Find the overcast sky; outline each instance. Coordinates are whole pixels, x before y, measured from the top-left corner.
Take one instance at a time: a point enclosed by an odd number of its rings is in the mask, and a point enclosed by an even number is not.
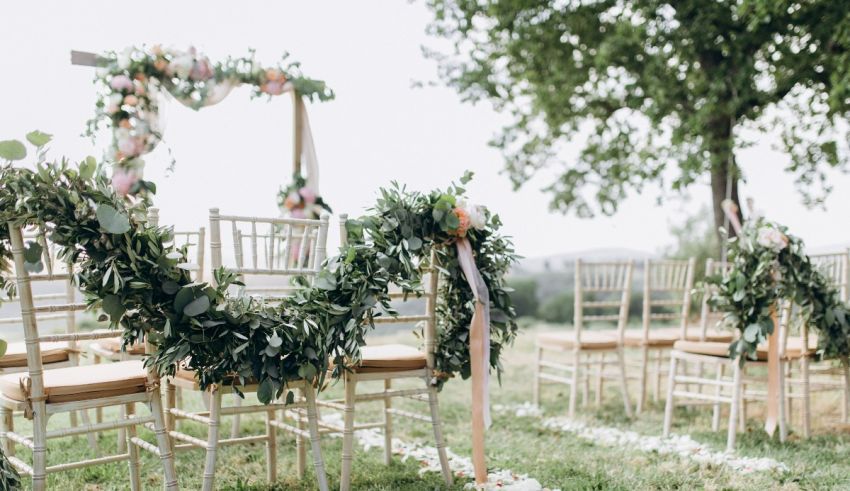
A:
[[[94,145],[80,135],[94,108],[93,69],[69,65],[69,50],[101,51],[155,43],[183,48],[193,45],[216,61],[229,54],[239,56],[256,47],[259,60],[272,64],[285,50],[302,63],[305,75],[323,79],[336,91],[337,100],[309,106],[321,171],[321,192],[337,211],[357,215],[374,200],[376,190],[393,179],[420,191],[444,186],[470,168],[477,176],[469,188],[472,200],[499,212],[520,253],[530,257],[599,248],[624,247],[653,252],[671,241],[668,226],[709,201],[708,187],[693,186],[691,200],[675,199],[659,208],[655,189],[629,198],[615,217],[586,220],[549,213],[544,193],[545,178],[537,178],[515,193],[502,171],[502,158],[486,142],[507,121],[488,106],[463,104],[452,90],[444,87],[412,88],[412,81],[435,81],[436,66],[421,55],[420,45],[439,46],[423,32],[431,15],[420,2],[374,1],[362,2],[132,2],[6,1],[0,7],[0,58],[2,65],[0,88],[0,139],[18,137],[35,128],[54,134],[52,156],[100,156],[108,141],[105,135]],[[206,224],[209,207],[218,206],[225,213],[276,216],[275,192],[291,175],[291,105],[288,96],[269,102],[249,99],[249,89],[242,87],[217,106],[197,112],[175,104],[166,106],[166,142],[147,157],[146,178],[158,183],[157,206],[161,208],[162,221],[184,229]],[[786,224],[816,249],[850,242],[845,223],[850,197],[850,176],[834,175],[834,192],[825,212],[804,209],[789,178],[781,173],[786,161],[765,142],[738,154],[749,180],[742,188],[742,196],[752,196],[769,217]],[[169,147],[177,161],[175,174],[166,177]]]

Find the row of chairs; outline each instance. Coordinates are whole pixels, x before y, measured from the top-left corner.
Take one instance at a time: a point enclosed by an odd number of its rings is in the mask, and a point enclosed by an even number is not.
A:
[[[251,394],[258,387],[250,381],[237,389],[246,394],[246,401],[234,396],[234,404],[225,404],[222,397],[238,381],[235,377],[202,393],[205,410],[188,409],[188,398],[179,396],[201,392],[193,372],[180,368],[175,376],[163,381],[143,367],[142,359],[151,346],[123,346],[113,331],[76,332],[75,313],[85,305],[74,300],[74,290],[68,286],[73,272],[44,278],[67,286],[65,301],[32,308],[30,280],[38,278],[23,267],[23,236],[18,244],[13,243],[22,315],[15,322],[24,324],[26,341],[20,353],[12,350],[0,360],[0,405],[3,409],[0,440],[16,468],[33,478],[33,489],[45,489],[47,473],[122,460],[129,461],[131,490],[141,489],[137,449],[148,450],[162,457],[166,487],[176,489],[173,455],[175,451],[201,449],[206,456],[201,488],[214,490],[218,449],[225,445],[265,444],[268,481],[277,480],[277,430],[295,435],[298,477],[304,475],[309,447],[319,489],[328,489],[320,438],[327,434],[342,434],[340,490],[350,490],[356,429],[384,428],[386,463],[391,462],[393,421],[395,416],[429,424],[434,434],[444,478],[449,485],[452,480],[441,429],[436,386],[432,385],[436,344],[436,296],[439,284],[435,253],[420,266],[428,275],[422,292],[393,292],[391,297],[401,301],[411,297],[424,299],[423,314],[376,317],[376,324],[421,324],[424,337],[424,349],[399,344],[366,346],[362,350],[362,362],[343,375],[344,398],[334,400],[317,398],[318,387],[307,379],[288,383],[298,394],[294,402],[277,401],[268,405],[259,404]],[[232,293],[253,296],[265,302],[276,302],[293,291],[292,277],[316,278],[326,254],[329,217],[318,220],[249,217],[224,215],[214,208],[210,212],[209,245],[211,268],[228,267],[246,284]],[[77,462],[47,465],[46,439],[87,434],[94,449],[94,434],[109,430],[120,430],[118,453]],[[198,266],[194,279],[202,280],[206,230],[175,234],[192,247]],[[383,401],[382,420],[371,422],[355,421],[357,402]],[[265,434],[243,435],[237,418],[251,413],[265,416]],[[57,312],[64,316],[67,333],[54,335],[38,335],[38,324]],[[425,415],[392,407],[398,397],[426,402],[431,412]],[[47,417],[58,412],[72,412],[69,429],[47,431]],[[15,433],[12,412],[21,411],[33,421],[33,436]],[[179,421],[192,421],[206,426],[206,440],[180,430]],[[79,365],[80,341],[88,341],[95,364]],[[319,407],[342,412],[343,425],[319,418]],[[98,410],[95,423],[78,424],[72,411],[81,411],[85,419],[89,408]],[[139,425],[154,430],[156,445],[136,435]],[[364,381],[383,381],[383,390],[367,392],[358,389]],[[16,456],[20,445],[33,451],[31,466]],[[118,406],[120,418],[105,422],[102,409]],[[223,417],[233,417],[229,439],[220,434]],[[417,379],[421,385],[413,388],[393,388],[394,382]],[[57,351],[68,355],[59,363],[47,342],[62,342]],[[150,408],[150,416],[136,416],[136,402],[143,402]],[[157,211],[152,208],[148,221],[158,224]],[[345,215],[339,215],[343,239]],[[37,237],[50,249],[41,230]],[[160,382],[165,388],[165,403],[161,399]],[[16,366],[7,368],[14,355]],[[228,252],[233,261],[224,260]]]
[[[628,382],[637,380],[639,390],[634,410],[639,413],[644,410],[651,381],[653,399],[661,398],[663,380],[668,379],[664,432],[669,432],[674,404],[708,403],[714,406],[713,427],[718,428],[721,404],[728,402],[741,421],[746,419],[746,403],[765,399],[765,392],[753,389],[763,382],[758,376],[745,377],[730,365],[729,345],[736,334],[717,328],[721,315],[710,308],[708,301],[709,291],[702,295],[698,320],[694,323],[691,313],[695,260],[646,260],[643,265],[643,302],[640,328],[627,328],[634,267],[633,261],[596,262],[575,261],[574,320],[572,329],[541,333],[537,336],[533,402],[539,404],[541,385],[546,382],[569,386],[568,415],[575,417],[579,389],[587,406],[591,384],[595,386],[596,404],[600,405],[606,379],[618,382],[626,415],[633,415]],[[813,390],[837,390],[842,392],[842,416],[847,422],[850,391],[850,379],[846,365],[819,364],[813,369],[820,379],[814,384],[810,380],[817,341],[804,325],[799,334],[790,335],[792,307],[787,304],[782,310],[780,326],[782,345],[784,402],[780,433],[785,439],[785,415],[790,415],[794,401],[801,401],[803,436],[810,433],[810,395]],[[848,292],[848,253],[812,255],[814,261],[847,299]],[[724,275],[729,265],[709,259],[705,267],[706,275]],[[734,447],[735,425],[730,423],[728,445]],[[705,368],[714,368],[711,377],[703,375]],[[766,347],[759,353],[766,360]],[[591,328],[600,323],[606,324],[601,328]],[[738,387],[726,394],[729,387]]]

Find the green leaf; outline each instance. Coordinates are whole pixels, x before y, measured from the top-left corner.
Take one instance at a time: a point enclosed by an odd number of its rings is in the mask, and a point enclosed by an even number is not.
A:
[[[117,322],[126,310],[119,295],[106,295],[102,302],[102,307],[103,311],[110,315],[112,322]]]
[[[26,147],[20,142],[16,140],[6,140],[4,141],[0,141],[0,158],[11,161],[20,160],[26,157]]]
[[[165,281],[161,287],[163,292],[169,295],[173,295],[181,289],[180,285],[173,281]]]
[[[317,372],[315,367],[311,364],[307,363],[308,364],[301,365],[298,370],[298,375],[302,378],[306,380],[312,380],[315,376]]]
[[[29,241],[25,244],[24,255],[25,261],[31,263],[35,263],[40,262],[43,251],[42,245],[35,241]]]
[[[31,132],[26,135],[26,139],[32,144],[37,147],[42,147],[52,140],[52,135],[36,130]]]
[[[743,336],[744,340],[749,343],[755,343],[758,338],[759,334],[761,330],[761,325],[754,323],[747,326],[744,331]]]
[[[337,285],[336,280],[334,274],[326,270],[322,270],[316,279],[315,287],[323,290],[327,290],[331,291],[336,289]]]
[[[94,157],[88,156],[84,161],[80,162],[79,167],[79,171],[81,179],[86,180],[91,179],[94,175],[97,167],[97,163]]]
[[[210,306],[210,301],[206,294],[195,299],[185,306],[183,310],[184,314],[190,317],[194,317],[208,311]]]
[[[264,404],[269,404],[272,400],[274,388],[271,378],[265,378],[259,385],[257,392],[257,396],[260,401]]]
[[[1,339],[0,340],[0,357],[4,356],[6,352],[7,348],[7,343],[5,340]]]
[[[102,204],[97,207],[96,215],[101,228],[108,233],[115,234],[122,234],[128,232],[130,229],[130,225],[128,217],[117,210],[113,207],[107,204]]]
[[[174,304],[174,308],[175,312],[182,313],[187,305],[195,299],[195,295],[193,289],[189,287],[184,287],[179,291],[175,297]]]
[[[283,341],[278,335],[276,331],[274,331],[271,337],[268,338],[269,345],[275,348],[277,348],[281,346],[283,342]]]

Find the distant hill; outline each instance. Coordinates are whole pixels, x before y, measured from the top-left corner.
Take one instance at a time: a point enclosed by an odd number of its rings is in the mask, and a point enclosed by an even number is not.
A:
[[[574,262],[578,258],[594,261],[615,260],[632,259],[636,261],[641,261],[647,258],[658,257],[655,253],[625,248],[602,248],[555,255],[522,259],[518,265],[514,267],[512,273],[519,276],[572,271]]]

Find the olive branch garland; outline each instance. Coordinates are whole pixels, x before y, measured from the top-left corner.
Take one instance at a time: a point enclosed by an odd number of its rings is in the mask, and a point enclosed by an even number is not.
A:
[[[755,360],[757,346],[767,340],[774,330],[772,313],[778,301],[789,300],[799,307],[798,320],[817,330],[818,338],[817,354],[823,359],[846,358],[850,353],[850,316],[847,304],[842,301],[837,290],[804,252],[804,243],[800,238],[787,234],[787,228],[761,219],[750,222],[745,226],[740,237],[731,239],[729,254],[731,269],[725,276],[717,275],[706,280],[718,288],[710,299],[711,304],[724,313],[722,323],[741,332],[741,337],[730,345],[730,355],[734,358],[742,353]]]
[[[436,247],[445,281],[439,297],[439,341],[437,386],[456,373],[469,377],[468,331],[474,299],[458,268],[453,246],[460,224],[453,210],[464,190],[460,185],[426,194],[405,191],[396,185],[381,191],[381,197],[367,215],[346,224],[349,244],[328,260],[312,286],[304,277],[293,280],[302,288],[276,306],[256,298],[228,295],[229,285],[238,284],[235,276],[224,268],[214,271],[215,284],[192,282],[186,261],[186,248],[175,248],[171,229],[151,226],[145,219],[146,198],[121,197],[111,188],[103,167],[89,157],[75,167],[66,160],[47,164],[43,153],[50,136],[30,140],[37,148],[36,170],[3,165],[0,170],[0,269],[10,271],[9,221],[17,226],[36,225],[47,231],[49,240],[61,247],[59,257],[75,265],[74,279],[91,310],[102,309],[112,328],[121,328],[124,345],[147,339],[156,347],[145,362],[163,375],[174,375],[178,363],[195,372],[201,388],[231,380],[235,391],[249,383],[258,383],[258,399],[266,404],[284,395],[289,402],[294,398],[286,383],[296,379],[312,380],[322,388],[332,359],[334,379],[359,358],[360,349],[375,317],[395,314],[390,301],[389,286],[395,283],[414,296],[421,293],[421,271],[427,264],[431,248]],[[499,372],[501,348],[514,340],[518,328],[503,277],[516,258],[510,241],[496,232],[502,223],[488,213],[485,227],[466,231],[492,300],[491,366]],[[0,159],[21,160],[27,154],[21,143],[11,140],[0,143]],[[38,270],[38,245],[28,244],[27,267]],[[14,296],[14,284],[4,273],[0,287]]]

